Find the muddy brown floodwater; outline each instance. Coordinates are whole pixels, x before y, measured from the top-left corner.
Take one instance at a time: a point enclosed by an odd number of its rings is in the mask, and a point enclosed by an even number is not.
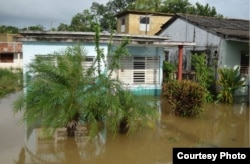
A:
[[[193,119],[178,117],[171,115],[165,102],[161,100],[161,116],[159,119],[158,126],[153,130],[145,129],[132,134],[130,136],[118,135],[115,137],[111,136],[104,128],[96,138],[91,141],[79,135],[75,138],[62,139],[63,137],[58,136],[53,140],[45,140],[40,137],[39,129],[25,130],[24,126],[20,122],[21,118],[21,114],[13,115],[12,110],[12,104],[16,99],[18,94],[10,94],[7,98],[1,99],[0,104],[0,164],[44,164],[48,163],[67,164],[82,164],[80,163],[94,164],[168,164],[172,163],[172,147],[249,147],[249,107],[245,103],[232,105],[212,104],[204,105],[204,113],[201,117]]]

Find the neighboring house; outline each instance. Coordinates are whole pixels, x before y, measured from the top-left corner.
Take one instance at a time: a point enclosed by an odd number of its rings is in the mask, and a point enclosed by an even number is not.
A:
[[[15,42],[13,38],[17,36],[16,34],[0,34],[0,68],[22,68],[22,43],[20,42]]]
[[[199,54],[203,52],[207,54],[207,62],[208,66],[214,66],[214,68],[231,67],[240,66],[240,70],[242,77],[246,79],[246,84],[250,85],[249,84],[249,48],[250,42],[249,38],[250,26],[250,21],[248,20],[231,19],[223,18],[206,17],[194,15],[177,14],[163,25],[160,31],[157,32],[156,35],[164,37],[170,37],[174,41],[178,41],[189,42],[191,41],[196,43],[196,45],[192,47],[184,47],[183,54],[184,56],[183,61],[183,70],[191,70],[191,55],[195,53]],[[174,62],[176,58],[176,53],[177,49],[175,48],[168,48],[168,55],[167,60]],[[236,94],[247,94],[247,88],[243,88]]]
[[[174,14],[169,14],[156,12],[138,11],[126,10],[121,12],[116,15],[117,19],[117,33],[129,34],[142,35],[153,35],[160,30],[160,27],[170,19],[173,15]]]
[[[161,91],[162,79],[162,62],[164,58],[164,51],[166,47],[171,46],[177,46],[193,45],[193,43],[187,43],[171,42],[168,37],[152,36],[131,35],[125,34],[113,34],[112,39],[112,48],[114,48],[121,43],[125,36],[126,37],[130,38],[130,43],[127,47],[129,52],[131,56],[123,58],[120,62],[121,67],[113,75],[114,78],[118,78],[123,82],[125,87],[132,90],[138,94],[159,95]],[[41,55],[45,56],[64,49],[77,43],[81,43],[86,48],[87,52],[87,59],[88,63],[84,65],[88,66],[92,64],[96,56],[96,52],[95,48],[94,39],[95,33],[87,32],[43,32],[27,31],[19,34],[23,35],[23,37],[19,39],[21,40],[23,45],[23,52],[24,74],[27,68],[26,66],[37,56]],[[104,52],[106,59],[108,54],[108,46],[110,38],[110,34],[102,33],[100,39],[100,45]]]

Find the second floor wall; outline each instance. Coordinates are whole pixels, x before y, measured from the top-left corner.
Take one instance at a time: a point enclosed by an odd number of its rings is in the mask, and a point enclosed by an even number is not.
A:
[[[162,13],[145,12],[139,11],[125,11],[117,15],[117,33],[131,34],[136,35],[155,35],[155,33],[159,31],[162,25],[168,21],[172,16],[173,15]]]

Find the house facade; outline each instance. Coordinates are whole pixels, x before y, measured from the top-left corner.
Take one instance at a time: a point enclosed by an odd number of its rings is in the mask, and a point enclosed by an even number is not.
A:
[[[126,10],[121,12],[116,15],[117,19],[117,33],[125,34],[142,35],[153,35],[160,30],[160,27],[170,19],[173,15],[172,14],[160,13],[156,12],[138,11]]]
[[[16,42],[13,38],[17,35],[9,34],[1,34],[0,37],[0,68],[22,68],[22,43],[20,42]]]
[[[184,45],[182,44],[188,45],[192,43],[185,43],[171,42],[168,37],[151,36],[147,36],[120,34],[113,34],[112,39],[112,49],[114,49],[126,38],[130,38],[130,43],[127,47],[130,56],[124,58],[120,60],[120,69],[112,73],[113,78],[117,78],[124,83],[124,87],[131,90],[137,94],[150,95],[159,95],[161,91],[162,79],[162,62],[164,57],[164,53],[165,47],[172,46],[178,46],[179,44]],[[24,73],[28,70],[27,65],[33,61],[37,56],[41,55],[45,56],[65,49],[70,46],[72,46],[79,43],[84,46],[87,52],[88,65],[92,65],[96,56],[96,51],[94,42],[94,38],[95,34],[90,32],[41,32],[27,31],[22,33],[23,37],[19,39],[21,40],[23,45],[23,67]],[[110,38],[110,34],[102,33],[100,39],[100,46],[103,50],[107,64],[108,62],[108,47]],[[106,69],[103,67],[103,71]]]
[[[191,70],[191,60],[192,54],[198,54],[205,53],[207,56],[207,65],[215,68],[215,76],[217,76],[216,71],[217,68],[230,67],[232,68],[238,66],[240,67],[240,72],[242,76],[245,80],[245,84],[249,86],[249,47],[250,43],[249,36],[249,28],[250,22],[249,20],[227,19],[221,18],[205,17],[194,15],[177,14],[161,27],[163,28],[155,34],[164,37],[171,37],[173,41],[183,41],[185,42],[192,41],[196,43],[194,46],[185,47],[183,51],[183,66],[182,66],[184,70]],[[172,62],[176,61],[176,53],[177,49],[175,47],[171,48],[168,48],[166,57],[168,61]],[[235,93],[241,96],[241,94],[246,95],[249,91],[249,87],[244,87]]]

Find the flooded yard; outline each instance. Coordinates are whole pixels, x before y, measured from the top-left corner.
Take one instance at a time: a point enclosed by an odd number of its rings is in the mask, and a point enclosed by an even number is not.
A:
[[[245,104],[224,105],[220,104],[208,104],[204,106],[204,113],[201,117],[193,119],[179,117],[172,115],[169,111],[169,107],[162,100],[160,104],[161,114],[158,125],[154,130],[145,129],[132,134],[128,136],[118,135],[114,137],[105,130],[101,131],[97,137],[89,142],[80,136],[64,140],[44,140],[38,137],[39,129],[34,129],[30,131],[26,131],[24,127],[20,122],[21,118],[21,114],[13,115],[12,110],[12,104],[15,100],[18,94],[13,94],[0,101],[0,126],[1,130],[0,137],[0,163],[11,164],[32,164],[37,163],[41,164],[52,163],[65,164],[69,163],[106,164],[167,164],[172,163],[172,147],[250,147],[249,138],[249,107]]]

